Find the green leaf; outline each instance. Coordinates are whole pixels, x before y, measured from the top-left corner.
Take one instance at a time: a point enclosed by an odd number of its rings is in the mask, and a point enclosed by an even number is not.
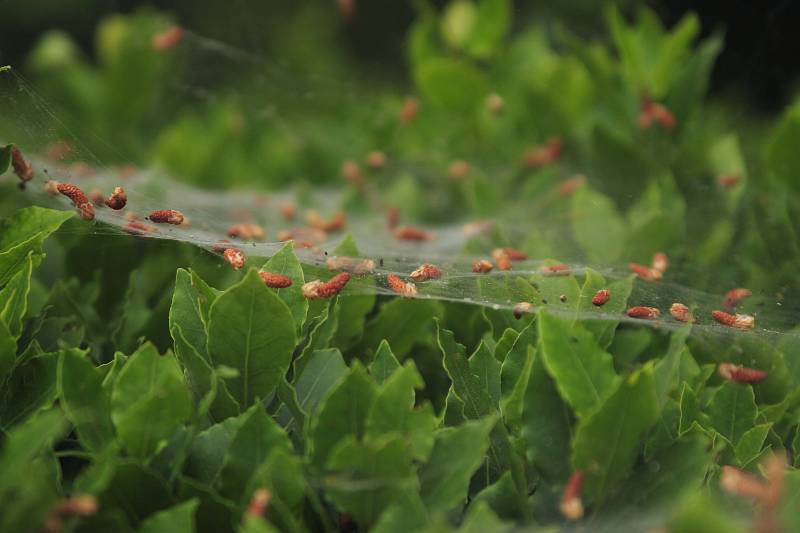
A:
[[[0,403],[0,425],[8,430],[14,425],[24,420],[34,412],[51,406],[58,396],[57,381],[58,353],[44,353],[30,357],[17,359],[12,372],[4,386],[5,390]],[[0,319],[0,351],[3,350],[2,330],[4,326]],[[10,339],[9,353],[13,358],[16,347]]]
[[[580,289],[577,281],[574,276],[547,276],[540,274],[534,274],[530,279],[533,286],[539,293],[543,304],[544,304],[550,309],[567,312],[576,310],[580,299]]]
[[[480,0],[474,25],[470,34],[466,47],[470,54],[477,58],[486,58],[492,55],[506,34],[511,24],[513,6],[511,0]]]
[[[429,455],[433,445],[433,433],[437,420],[429,403],[415,410],[415,389],[422,388],[424,383],[413,362],[409,361],[406,365],[394,372],[383,384],[377,395],[368,415],[366,425],[366,437],[376,439],[394,432],[400,434],[408,443],[413,457],[418,460],[425,460]]]
[[[735,446],[734,452],[738,465],[742,468],[746,468],[755,460],[760,456],[768,433],[772,427],[772,424],[760,424],[752,427],[742,434]]]
[[[350,435],[333,450],[326,466],[327,470],[331,472],[325,479],[329,497],[338,507],[352,516],[356,523],[365,528],[375,523],[383,510],[397,500],[403,498],[403,494],[412,491],[416,492],[418,483],[407,447],[402,440],[395,438],[357,442],[355,435]]]
[[[699,403],[696,395],[688,383],[684,383],[681,393],[679,405],[680,405],[680,413],[678,434],[682,435],[690,430],[693,424],[699,420]]]
[[[292,447],[287,435],[267,413],[262,405],[256,403],[247,412],[242,415],[242,421],[227,449],[220,474],[220,490],[222,494],[237,501],[244,491],[248,481],[257,467],[263,463],[271,453],[277,450],[282,450],[291,454]]]
[[[185,341],[207,362],[209,362],[207,347],[208,340],[207,331],[207,325],[211,306],[217,297],[216,291],[207,285],[195,272],[182,269],[178,269],[176,274],[175,287],[169,314],[169,326],[171,333],[176,326],[180,327]],[[173,339],[178,345],[178,340],[173,335]]]
[[[33,459],[46,450],[50,448],[55,440],[63,435],[67,429],[67,425],[62,414],[56,410],[48,410],[33,416],[15,428],[5,437],[2,450],[0,454],[0,470],[3,474],[0,478],[0,494],[7,498],[9,489],[23,484]]]
[[[236,369],[240,376],[225,381],[229,390],[242,408],[248,408],[257,397],[268,398],[273,394],[279,382],[288,369],[296,342],[294,322],[289,309],[283,301],[265,286],[255,269],[251,269],[241,282],[228,289],[214,301],[210,308],[208,349],[214,365],[223,365]]]
[[[627,302],[632,290],[634,276],[627,276],[621,279],[608,283],[599,273],[587,267],[585,280],[580,292],[576,314],[576,320],[583,320],[582,325],[594,334],[600,346],[606,350],[614,338],[616,329],[619,323],[619,318],[627,308]],[[593,297],[600,289],[607,289],[610,293],[610,299],[602,306],[598,307],[590,303]]]
[[[28,255],[21,268],[0,291],[0,318],[7,326],[13,338],[17,341],[21,335],[24,321],[28,307],[28,297],[31,285],[31,277],[34,260],[33,251]]]
[[[468,63],[452,59],[439,57],[428,59],[414,69],[414,80],[425,100],[435,107],[453,113],[472,113],[476,111],[489,91],[488,83],[483,73]]]
[[[334,348],[323,350],[316,350],[310,356],[300,375],[295,380],[295,387],[299,404],[305,413],[312,416],[316,413],[320,404],[326,397],[330,391],[348,371],[347,367],[339,350]]]
[[[375,305],[375,297],[373,289],[376,281],[370,276],[365,277],[353,277],[344,289],[337,300],[338,309],[336,315],[338,320],[334,343],[338,347],[343,350],[351,347],[361,336],[364,330],[365,318]],[[333,255],[338,256],[360,257],[360,253],[352,236],[348,234],[334,250]]]
[[[107,390],[102,387],[102,378],[84,352],[74,349],[68,349],[61,352],[58,362],[58,394],[61,406],[70,422],[74,425],[80,441],[84,448],[95,453],[101,452],[115,441],[114,427],[111,418],[111,401]]]
[[[384,384],[394,371],[400,368],[400,364],[391,349],[387,341],[384,338],[380,343],[371,362],[368,367],[370,374],[375,380],[380,385]]]
[[[268,457],[255,471],[249,480],[241,501],[248,502],[256,490],[264,488],[270,492],[269,515],[278,526],[280,531],[296,531],[301,529],[297,517],[301,510],[300,507],[306,494],[307,488],[301,459],[281,448],[272,451]]]
[[[536,327],[531,323],[519,333],[502,364],[501,375],[501,387],[503,398],[501,402],[501,411],[507,424],[512,427],[518,426],[521,420],[524,400],[528,386],[536,350]]]
[[[619,259],[624,248],[625,240],[625,223],[611,199],[585,186],[578,189],[572,196],[571,216],[574,235],[576,240],[585,252],[589,260],[596,263],[613,263]]]
[[[753,426],[757,413],[754,394],[751,386],[733,383],[725,381],[719,388],[710,400],[707,410],[711,426],[733,446],[738,443],[741,437]]]
[[[309,307],[308,300],[303,296],[301,288],[305,281],[302,267],[293,251],[293,241],[288,241],[283,248],[271,257],[261,269],[264,271],[281,274],[292,279],[292,285],[282,289],[272,289],[284,302],[290,310],[298,330],[303,327]]]
[[[376,317],[367,324],[362,345],[370,348],[376,346],[383,340],[388,341],[396,357],[401,360],[410,352],[415,342],[419,340],[425,327],[429,325],[433,317],[442,314],[441,305],[433,300],[421,300],[396,298],[382,306]]]
[[[17,342],[10,332],[8,327],[2,319],[0,319],[0,382],[2,382],[14,366],[17,352]]]
[[[599,502],[609,497],[611,488],[628,475],[635,462],[637,453],[641,447],[641,436],[658,420],[659,412],[653,368],[652,364],[648,364],[640,370],[632,374],[619,385],[617,389],[592,415],[585,418],[578,424],[572,444],[572,461],[574,468],[585,471],[585,491]]]
[[[667,527],[671,533],[698,533],[710,531],[717,533],[744,533],[751,530],[742,519],[737,517],[728,510],[721,507],[711,496],[708,491],[689,491],[668,522]]]
[[[539,336],[541,344],[541,353],[546,368],[553,378],[562,397],[572,406],[579,418],[583,418],[595,410],[618,386],[620,379],[614,371],[612,357],[600,348],[593,335],[579,325],[570,326],[570,322],[543,312],[539,314]]]
[[[338,328],[338,315],[341,309],[338,303],[338,297],[334,297],[322,310],[307,335],[307,339],[300,356],[295,359],[293,366],[295,375],[299,375],[310,356],[316,350],[323,350],[330,347]]]
[[[419,469],[420,494],[427,508],[431,511],[448,511],[464,501],[467,497],[471,477],[483,463],[485,455],[489,447],[489,435],[498,420],[494,417],[489,417],[481,420],[468,421],[456,428],[445,428],[436,432],[434,446],[429,461]]]
[[[227,419],[220,423],[214,425],[197,435],[192,443],[188,454],[185,472],[189,476],[209,486],[213,485],[223,467],[224,459],[230,445],[244,421],[249,417],[251,413],[247,412],[237,417]]]
[[[544,365],[540,347],[534,351],[531,372],[524,399],[521,423],[523,436],[527,445],[526,452],[528,459],[550,480],[566,480],[570,471],[567,458],[564,450],[569,449],[572,431],[569,408],[562,399],[553,380],[548,373]]]
[[[180,370],[174,358],[169,355],[161,356],[152,344],[147,343],[134,353],[124,366],[115,382],[111,396],[111,417],[120,441],[124,444],[130,454],[139,457],[148,457],[160,449],[175,430],[192,415],[192,401],[190,393],[184,384]]]
[[[499,407],[501,383],[501,364],[494,356],[484,342],[481,342],[477,349],[469,359],[469,366],[471,373],[478,378],[479,386],[483,389],[488,392],[492,404],[495,408]]]
[[[2,176],[8,169],[11,163],[11,152],[14,145],[13,144],[9,144],[4,146],[0,147],[0,176]],[[0,67],[0,72],[4,72],[7,67]]]
[[[195,498],[154,514],[144,521],[138,530],[139,533],[193,533],[195,530],[195,513],[199,504],[199,500]]]
[[[338,443],[350,435],[360,440],[365,433],[367,416],[377,395],[377,388],[364,369],[358,362],[354,362],[346,375],[331,392],[320,408],[317,416],[312,419],[310,431],[311,439],[311,462],[320,468],[324,465],[329,455]]]
[[[662,358],[658,360],[655,366],[655,377],[657,393],[659,401],[659,404],[662,408],[672,388],[678,385],[677,381],[681,360],[682,354],[686,348],[686,340],[690,333],[692,328],[691,324],[686,324],[677,330],[671,335],[669,345],[667,352]]]
[[[800,154],[795,148],[795,141],[800,133],[800,102],[796,102],[785,111],[781,120],[774,130],[766,148],[766,156],[768,167],[774,176],[796,189],[800,186],[800,179],[797,174],[800,169]]]
[[[42,250],[42,243],[49,235],[55,231],[67,220],[73,217],[73,213],[36,207],[29,207],[16,212],[10,217],[0,221],[0,287],[4,286],[17,271],[24,266],[28,253],[40,254]]]

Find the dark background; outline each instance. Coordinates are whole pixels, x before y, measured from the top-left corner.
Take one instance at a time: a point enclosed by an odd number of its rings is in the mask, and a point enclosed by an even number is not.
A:
[[[778,112],[794,95],[800,68],[797,52],[800,48],[800,3],[789,0],[771,1],[731,0],[724,2],[692,2],[688,0],[652,1],[646,3],[658,12],[667,25],[672,25],[690,10],[699,14],[704,35],[720,30],[725,33],[725,47],[713,71],[712,91],[744,97],[749,106],[761,112]],[[114,12],[130,12],[146,5],[171,13],[182,24],[199,33],[249,50],[263,50],[263,36],[283,17],[291,17],[299,3],[313,1],[334,4],[335,0],[185,0],[144,2],[135,0],[0,0],[0,64],[22,65],[26,54],[44,31],[58,28],[68,31],[90,55],[93,45],[94,28],[98,20]],[[369,67],[385,70],[388,76],[401,75],[404,70],[404,38],[415,13],[411,3],[403,0],[357,0],[357,14],[341,34],[355,57]],[[560,0],[556,2],[535,2],[516,0],[515,18],[519,25],[530,19],[558,21],[584,36],[603,32],[603,18],[598,15],[601,2],[578,0]],[[636,2],[622,2],[627,11],[635,9]],[[446,1],[438,0],[434,4],[443,5]]]

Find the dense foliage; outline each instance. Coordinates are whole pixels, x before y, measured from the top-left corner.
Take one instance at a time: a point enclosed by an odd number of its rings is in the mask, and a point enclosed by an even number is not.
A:
[[[85,61],[64,35],[50,34],[31,55],[29,71],[44,95],[67,105],[102,142],[80,136],[83,148],[59,163],[93,152],[112,165],[121,151],[198,185],[216,187],[258,183],[266,189],[295,185],[302,205],[305,186],[338,184],[341,162],[381,148],[391,162],[361,183],[342,184],[349,213],[398,207],[405,218],[428,224],[491,216],[499,222],[493,234],[469,242],[466,254],[484,254],[496,246],[515,245],[533,257],[592,265],[577,275],[498,274],[498,285],[467,277],[468,294],[496,291],[535,303],[536,312],[516,320],[510,311],[439,300],[375,296],[373,277],[357,278],[332,300],[306,300],[299,287],[330,272],[298,261],[291,244],[240,272],[220,268],[219,258],[187,245],[98,232],[66,211],[28,207],[10,172],[2,185],[0,236],[0,530],[21,531],[42,527],[86,531],[508,530],[569,528],[559,502],[572,474],[583,473],[583,521],[594,530],[741,531],[770,524],[799,530],[800,398],[795,271],[800,250],[796,234],[799,112],[795,105],[773,125],[734,111],[730,102],[704,102],[706,82],[723,39],[717,35],[695,45],[700,27],[691,16],[669,31],[647,10],[630,22],[614,9],[605,13],[610,42],[585,40],[556,25],[512,31],[509,0],[454,0],[440,13],[422,1],[408,40],[410,75],[420,108],[413,120],[398,121],[406,95],[382,81],[349,86],[248,60],[196,69],[219,49],[187,36],[184,49],[153,50],[150,39],[170,26],[165,16],[149,12],[111,18],[98,29],[98,63]],[[628,305],[669,305],[675,296],[696,307],[690,288],[717,294],[738,285],[754,291],[739,311],[757,314],[756,331],[720,331],[700,308],[700,324],[652,328],[620,322]],[[33,155],[72,130],[63,122],[48,128],[25,122],[42,110],[14,109],[3,92],[0,133]],[[312,9],[281,36],[301,66],[321,61],[300,51],[310,33],[331,66],[349,68],[318,12]],[[725,465],[749,472],[773,490],[775,501],[756,504],[719,488]],[[647,262],[656,251],[668,252],[672,265],[660,285],[605,271],[630,261]],[[716,370],[725,361],[769,372],[757,385],[724,380]],[[208,102],[177,104],[171,81],[219,91]],[[651,100],[670,112],[675,125],[642,124],[642,111]],[[256,272],[259,268],[291,277],[291,288],[268,289]],[[72,495],[93,495],[98,507],[84,513],[62,507]],[[530,155],[558,136],[562,152],[541,164]],[[576,171],[588,175],[570,195],[554,193]],[[360,256],[355,240],[346,237],[332,254]],[[454,159],[470,161],[468,174],[445,178]],[[600,310],[590,302],[600,288],[611,288],[612,299]],[[11,169],[11,147],[0,150],[0,175]],[[769,457],[786,452],[788,468],[777,472]],[[317,92],[309,101],[293,89],[305,82]],[[253,511],[262,489],[268,489],[266,512]],[[274,119],[263,120],[263,101]],[[223,71],[229,86],[211,75]]]

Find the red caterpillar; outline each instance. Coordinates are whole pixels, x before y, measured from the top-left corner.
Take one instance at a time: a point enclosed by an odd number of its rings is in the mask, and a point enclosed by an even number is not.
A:
[[[653,256],[652,263],[652,268],[662,274],[666,272],[669,264],[667,255],[662,252],[658,252]]]
[[[741,180],[741,176],[731,175],[721,175],[717,177],[717,181],[719,185],[725,188],[731,188],[739,184]]]
[[[184,215],[179,211],[168,209],[164,210],[159,210],[151,212],[147,218],[154,223],[166,223],[174,225],[179,225],[183,223],[185,219]]]
[[[144,235],[155,232],[156,228],[141,222],[137,220],[130,220],[122,229],[126,232],[133,235]]]
[[[598,290],[592,298],[592,304],[596,306],[601,306],[608,302],[610,298],[611,294],[608,289],[602,289]]]
[[[238,223],[230,227],[227,233],[228,237],[237,238],[248,241],[256,241],[265,240],[266,234],[263,228],[257,224],[251,223]]]
[[[363,185],[364,181],[364,176],[359,166],[355,161],[347,160],[342,164],[341,173],[345,180],[352,185],[359,186]]]
[[[526,151],[524,155],[524,163],[527,168],[539,168],[548,165],[557,159],[562,152],[563,143],[560,137],[552,137],[547,140],[546,144],[534,147]]]
[[[292,240],[300,240],[312,243],[319,243],[324,242],[327,238],[327,233],[321,230],[313,228],[295,228],[293,229],[280,231],[277,235],[277,240],[282,242]]]
[[[747,498],[763,501],[769,499],[770,488],[766,483],[752,474],[727,465],[723,465],[720,479],[720,485],[723,490],[728,493]]]
[[[417,282],[422,282],[434,279],[439,279],[441,276],[441,271],[437,267],[433,265],[428,263],[424,263],[410,274],[411,279]]]
[[[94,206],[98,207],[102,207],[105,203],[105,199],[101,190],[95,188],[90,191],[89,196]]]
[[[329,270],[337,270],[346,271],[356,275],[361,275],[372,274],[375,269],[375,262],[370,259],[357,260],[351,257],[345,256],[336,256],[327,258],[326,264]]]
[[[419,228],[411,226],[404,226],[395,229],[393,233],[394,237],[399,240],[420,241],[427,241],[433,239],[433,235],[431,233]]]
[[[160,33],[153,36],[151,43],[153,49],[159,51],[163,51],[171,48],[177,45],[182,39],[184,35],[184,29],[178,26],[173,26],[168,29]]]
[[[324,221],[316,210],[309,210],[307,213],[307,221],[310,226],[319,230],[328,232],[329,231],[339,231],[345,227],[347,219],[345,213],[341,212],[337,212],[329,221]]]
[[[11,161],[14,172],[20,180],[20,188],[24,188],[27,182],[33,179],[34,173],[32,166],[24,157],[20,150],[16,146],[12,145],[11,150]]]
[[[253,517],[264,517],[266,511],[272,497],[271,493],[265,488],[259,488],[253,492],[252,496],[248,505],[246,512],[247,515]]]
[[[503,248],[499,248],[494,250],[492,254],[493,256],[496,254],[501,254],[507,256],[510,260],[515,261],[519,261],[526,260],[528,257],[526,253],[522,251],[509,247],[505,247]]]
[[[523,315],[527,313],[532,309],[533,305],[529,302],[520,302],[515,305],[513,309],[513,316],[517,319],[521,319]]]
[[[737,383],[757,383],[762,381],[768,377],[768,372],[746,367],[727,362],[719,363],[718,372],[720,376],[729,381]]]
[[[564,196],[569,196],[578,189],[583,186],[584,186],[587,180],[586,175],[578,174],[566,180],[561,182],[558,186],[558,191],[559,195]]]
[[[659,123],[664,129],[671,130],[676,126],[676,120],[673,114],[662,104],[654,102],[648,97],[644,97],[642,100],[638,122],[640,128],[645,129],[650,128],[653,122]]]
[[[570,266],[563,264],[554,264],[556,265],[543,266],[539,269],[541,273],[547,275],[564,276],[570,274]]]
[[[58,192],[70,199],[82,218],[90,221],[95,218],[95,212],[94,207],[85,194],[80,188],[75,185],[66,183],[59,183],[56,187]]]
[[[486,102],[486,106],[490,113],[497,115],[503,112],[505,104],[504,99],[500,95],[496,93],[492,93],[487,97]]]
[[[492,263],[485,259],[474,262],[472,267],[472,271],[476,273],[489,273],[493,268]]]
[[[387,226],[389,230],[394,230],[399,222],[400,213],[398,207],[391,207],[387,210],[386,217]]]
[[[630,317],[635,318],[652,319],[660,317],[660,311],[656,308],[652,307],[640,306],[636,306],[628,309],[626,314]]]
[[[291,221],[295,219],[296,213],[296,208],[294,204],[286,203],[281,205],[279,209],[282,217],[287,221]]]
[[[471,169],[469,163],[463,160],[453,160],[448,167],[448,174],[449,178],[456,181],[465,178],[469,173]]]
[[[394,274],[389,274],[387,277],[387,284],[392,291],[404,297],[415,297],[418,293],[417,289],[414,283],[404,281]]]
[[[414,120],[418,113],[419,109],[419,101],[414,97],[408,97],[404,102],[401,111],[400,116],[400,120],[402,124],[407,124]]]
[[[127,202],[127,195],[122,187],[115,187],[112,193],[104,202],[106,206],[113,210],[118,210],[122,209],[126,206]]]
[[[302,286],[303,295],[308,299],[328,298],[340,293],[350,279],[350,273],[343,272],[338,274],[326,282],[319,280],[315,280],[307,283]]]
[[[583,471],[577,470],[571,475],[564,488],[561,501],[559,507],[561,513],[568,521],[575,521],[581,518],[584,514],[584,510],[581,495],[583,484]]]
[[[754,318],[752,315],[740,314],[731,314],[718,310],[714,310],[711,314],[715,321],[723,325],[739,329],[752,329],[754,326]]]
[[[630,271],[637,275],[641,279],[647,281],[657,281],[662,279],[662,272],[659,270],[635,263],[629,263],[628,267]]]
[[[259,275],[264,283],[269,287],[274,288],[284,288],[288,287],[292,285],[292,279],[287,276],[281,274],[263,271],[260,271]]]
[[[672,317],[679,321],[689,323],[693,323],[697,321],[687,306],[681,303],[676,302],[671,305],[669,312]]]
[[[225,260],[229,263],[234,270],[239,270],[244,267],[245,261],[245,257],[244,253],[239,250],[232,248],[228,248],[223,251],[223,256]]]
[[[376,150],[368,153],[366,160],[367,166],[374,170],[379,170],[385,167],[387,160],[385,153],[381,151]]]
[[[735,288],[730,290],[725,294],[724,305],[727,309],[732,309],[742,300],[752,295],[751,291],[745,288]]]
[[[512,264],[511,260],[507,255],[503,253],[495,254],[493,252],[493,257],[497,266],[499,270],[507,271],[512,269]]]

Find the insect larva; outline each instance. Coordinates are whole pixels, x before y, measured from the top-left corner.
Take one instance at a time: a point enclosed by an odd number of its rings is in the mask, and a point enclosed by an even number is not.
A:
[[[468,223],[463,226],[462,230],[465,236],[470,236],[486,232],[492,228],[493,223],[488,221],[477,221]]]
[[[375,262],[370,259],[357,260],[351,257],[345,256],[336,256],[327,258],[326,263],[329,270],[339,270],[349,272],[358,275],[374,274],[375,266]]]
[[[679,321],[689,323],[693,323],[697,321],[687,306],[681,303],[676,303],[672,304],[669,310],[670,315],[674,318]]]
[[[737,383],[757,383],[762,381],[768,377],[768,372],[746,367],[728,362],[719,363],[718,372],[721,377],[729,381]]]
[[[448,167],[448,175],[450,179],[455,181],[460,180],[466,177],[470,172],[471,168],[469,163],[463,160],[459,159],[451,162]]]
[[[260,225],[252,223],[238,223],[230,227],[227,233],[228,236],[234,238],[239,238],[246,241],[260,241],[265,239],[266,235],[265,231]]]
[[[665,129],[670,130],[674,128],[676,124],[676,120],[671,112],[662,104],[654,102],[648,97],[644,97],[641,102],[640,111],[638,122],[640,128],[645,129],[649,128],[654,121],[658,123]]]
[[[732,309],[742,300],[752,295],[751,291],[745,288],[735,288],[730,290],[725,294],[724,305],[727,309]]]
[[[601,306],[609,301],[611,295],[609,289],[602,289],[598,290],[592,298],[592,304],[596,306]]]
[[[169,28],[161,33],[154,35],[151,42],[152,48],[158,51],[163,51],[171,48],[177,45],[182,39],[184,35],[184,29],[176,25]]]
[[[636,306],[628,309],[626,313],[630,317],[635,318],[652,319],[657,318],[661,315],[659,309],[652,307],[640,306]]]
[[[653,268],[648,267],[637,263],[629,263],[628,267],[630,271],[637,275],[641,279],[647,281],[657,281],[662,279],[662,272]]]
[[[427,241],[433,239],[433,234],[429,232],[419,228],[411,226],[403,226],[395,229],[393,233],[394,237],[399,240],[420,241]]]
[[[94,515],[99,509],[99,505],[95,496],[87,494],[74,494],[58,503],[53,512],[62,517],[70,517],[74,516],[81,517],[86,517]]]
[[[429,280],[438,279],[441,277],[441,271],[434,265],[428,263],[424,263],[410,274],[411,279],[417,282],[424,282]]]
[[[719,185],[725,188],[731,188],[739,184],[741,180],[741,177],[736,175],[721,175],[716,178]]]
[[[357,162],[352,160],[348,160],[343,162],[341,169],[341,176],[349,183],[356,186],[361,186],[364,182],[364,176]]]
[[[754,318],[752,315],[740,314],[732,314],[718,310],[714,310],[711,314],[715,321],[723,325],[739,329],[752,329],[754,326]]]
[[[669,263],[668,258],[666,254],[662,252],[658,252],[654,254],[652,261],[652,268],[657,271],[661,273],[665,273],[668,268]]]
[[[559,507],[561,513],[568,521],[575,521],[579,519],[583,516],[584,510],[581,494],[583,485],[583,471],[577,470],[571,476],[565,485]]]
[[[512,269],[512,262],[510,258],[505,253],[501,253],[496,255],[493,254],[493,257],[497,266],[499,270],[507,271]]]
[[[563,264],[555,264],[553,265],[545,265],[541,266],[539,270],[542,274],[546,275],[557,276],[564,276],[570,274],[570,266]]]
[[[569,196],[578,189],[583,186],[584,186],[587,180],[586,176],[582,174],[579,174],[561,182],[558,186],[558,191],[559,195],[564,196]]]
[[[179,211],[168,209],[164,210],[158,210],[150,213],[147,218],[154,223],[166,223],[174,225],[179,225],[183,223],[185,218],[183,214]]]
[[[319,280],[314,280],[303,285],[301,289],[305,298],[310,299],[328,298],[340,293],[350,279],[350,274],[346,272],[341,272],[326,282]]]
[[[59,183],[56,187],[58,192],[70,199],[82,218],[89,221],[95,219],[95,212],[94,207],[81,189],[75,185],[66,183]]]
[[[296,215],[296,205],[289,203],[284,203],[279,208],[281,216],[287,221],[291,221],[295,219]]]
[[[492,263],[487,260],[483,259],[484,260],[479,260],[473,263],[472,270],[475,273],[489,273],[493,268]]]
[[[507,256],[510,260],[515,261],[522,261],[527,259],[528,257],[526,253],[520,250],[515,249],[510,247],[496,248],[492,253],[494,258],[495,254]]]
[[[529,302],[521,302],[516,304],[513,308],[513,316],[517,319],[521,319],[524,314],[528,313],[533,308],[533,304]]]
[[[59,193],[58,187],[59,183],[54,180],[48,180],[42,188],[42,192],[43,192],[52,196],[57,196]]]
[[[562,150],[563,143],[559,137],[552,137],[547,140],[546,144],[533,147],[527,150],[524,155],[524,163],[527,168],[539,168],[548,165],[558,158]]]
[[[728,465],[723,465],[720,478],[720,487],[727,493],[747,498],[763,501],[768,499],[771,491],[768,485],[757,477],[752,474],[740,470]]]
[[[406,282],[394,274],[389,274],[386,279],[388,287],[394,292],[404,297],[415,297],[418,293],[415,283],[410,282]]]
[[[327,238],[327,233],[321,230],[314,228],[292,228],[294,229],[280,231],[277,235],[277,240],[281,242],[292,240],[302,240],[314,244],[324,242]]]
[[[277,273],[262,271],[258,273],[264,283],[269,287],[274,288],[284,288],[288,287],[292,285],[292,279],[287,276]]]
[[[223,251],[223,256],[225,260],[229,263],[234,270],[239,270],[244,267],[245,261],[245,257],[244,253],[239,250],[232,248],[228,248]]]
[[[385,167],[387,160],[387,158],[384,152],[377,150],[369,152],[366,159],[366,163],[368,167],[374,170],[379,170]]]
[[[129,220],[122,228],[122,230],[130,234],[135,235],[144,235],[158,231],[154,227],[137,220]]]
[[[113,210],[118,210],[122,209],[126,206],[127,202],[127,195],[122,187],[115,187],[112,193],[104,202],[106,206]]]
[[[20,187],[24,188],[27,182],[33,179],[34,173],[32,166],[24,157],[21,151],[14,145],[11,146],[11,160],[14,173],[17,175],[20,181]]]
[[[503,112],[505,103],[503,98],[499,94],[495,93],[491,93],[486,99],[486,106],[490,113],[497,115]]]
[[[323,231],[340,231],[346,224],[347,219],[345,213],[338,211],[330,220],[326,221],[323,219],[317,211],[312,209],[307,212],[307,223],[313,228]]]
[[[89,196],[92,202],[95,207],[103,207],[105,204],[105,199],[102,192],[98,189],[95,188],[90,191]]]
[[[403,124],[407,124],[414,120],[418,113],[419,109],[419,101],[414,97],[407,97],[404,102],[400,114],[400,122]]]
[[[271,492],[264,488],[259,488],[254,491],[249,502],[246,512],[247,515],[253,517],[264,517],[272,497]]]

